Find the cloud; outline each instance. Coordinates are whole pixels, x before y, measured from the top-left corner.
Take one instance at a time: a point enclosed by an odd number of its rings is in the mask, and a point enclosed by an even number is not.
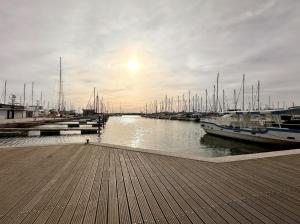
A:
[[[115,0],[109,1],[89,0],[85,1],[73,0],[62,1],[56,0],[45,2],[34,0],[28,1],[2,0],[0,7],[0,81],[8,80],[9,92],[21,95],[23,83],[35,82],[36,99],[43,90],[47,100],[54,105],[57,100],[58,60],[62,55],[65,98],[79,106],[85,106],[94,87],[112,104],[119,105],[121,100],[127,111],[138,110],[144,103],[167,94],[177,96],[190,89],[202,93],[207,88],[211,93],[218,71],[221,75],[219,84],[229,93],[234,88],[239,88],[242,74],[246,74],[248,89],[260,79],[264,85],[262,93],[287,102],[294,101],[300,105],[299,73],[300,73],[298,42],[300,38],[299,24],[300,18],[299,12],[300,2],[296,0],[259,0],[249,1],[227,0],[190,0],[186,1],[174,0],[157,1],[135,0]],[[127,60],[133,55],[140,57],[141,69],[135,76],[126,69]]]

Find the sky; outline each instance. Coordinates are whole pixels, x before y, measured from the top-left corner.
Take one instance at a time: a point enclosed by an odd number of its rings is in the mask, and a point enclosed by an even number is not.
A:
[[[166,95],[176,97],[183,94],[187,95],[188,91],[204,96],[206,88],[211,96],[218,71],[220,75],[220,89],[224,89],[227,101],[232,102],[234,88],[239,90],[242,80],[242,74],[246,74],[246,102],[251,98],[251,87],[260,79],[262,101],[268,103],[269,95],[273,103],[300,104],[300,50],[299,46],[300,34],[300,0],[177,0],[112,0],[108,1],[98,0],[53,0],[49,1],[31,0],[1,0],[0,9],[0,90],[3,99],[3,83],[7,79],[7,94],[17,94],[17,99],[22,95],[24,82],[26,85],[27,102],[30,97],[30,84],[34,81],[34,100],[38,99],[42,90],[45,103],[50,101],[50,106],[56,106],[58,99],[59,57],[62,57],[63,88],[66,102],[77,108],[87,106],[94,87],[102,98],[116,111],[121,103],[123,111],[140,111],[145,103],[161,99]],[[127,68],[129,60],[134,60],[138,65],[137,72]]]

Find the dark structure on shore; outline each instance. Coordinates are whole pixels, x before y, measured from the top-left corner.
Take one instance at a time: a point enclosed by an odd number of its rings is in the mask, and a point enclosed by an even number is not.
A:
[[[16,105],[4,104],[0,104],[0,119],[18,119],[25,118],[26,116],[26,111],[24,106]]]

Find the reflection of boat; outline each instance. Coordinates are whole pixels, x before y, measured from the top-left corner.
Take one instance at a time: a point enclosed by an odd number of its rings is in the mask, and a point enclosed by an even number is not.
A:
[[[239,141],[235,141],[232,139],[220,136],[213,135],[209,134],[204,134],[201,138],[200,140],[202,145],[204,145],[210,150],[219,150],[217,151],[224,150],[228,150],[230,151],[229,155],[245,154],[249,153],[266,151],[270,151],[279,150],[276,148],[265,147],[259,144],[248,144],[247,142]]]
[[[291,145],[300,145],[300,127],[299,129],[300,119],[295,114],[300,113],[300,107],[295,108],[291,108],[287,110],[278,110],[254,112],[234,112],[218,117],[200,120],[201,126],[205,131],[206,133],[235,139],[268,144]]]

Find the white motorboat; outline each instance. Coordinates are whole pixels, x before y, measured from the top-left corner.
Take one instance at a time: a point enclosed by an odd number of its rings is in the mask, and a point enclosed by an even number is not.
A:
[[[200,120],[201,127],[205,130],[206,133],[234,139],[268,144],[291,145],[300,145],[300,117],[296,114],[300,114],[300,107],[296,107],[285,110],[276,110],[245,112],[237,111],[226,114],[222,116],[206,118]]]

